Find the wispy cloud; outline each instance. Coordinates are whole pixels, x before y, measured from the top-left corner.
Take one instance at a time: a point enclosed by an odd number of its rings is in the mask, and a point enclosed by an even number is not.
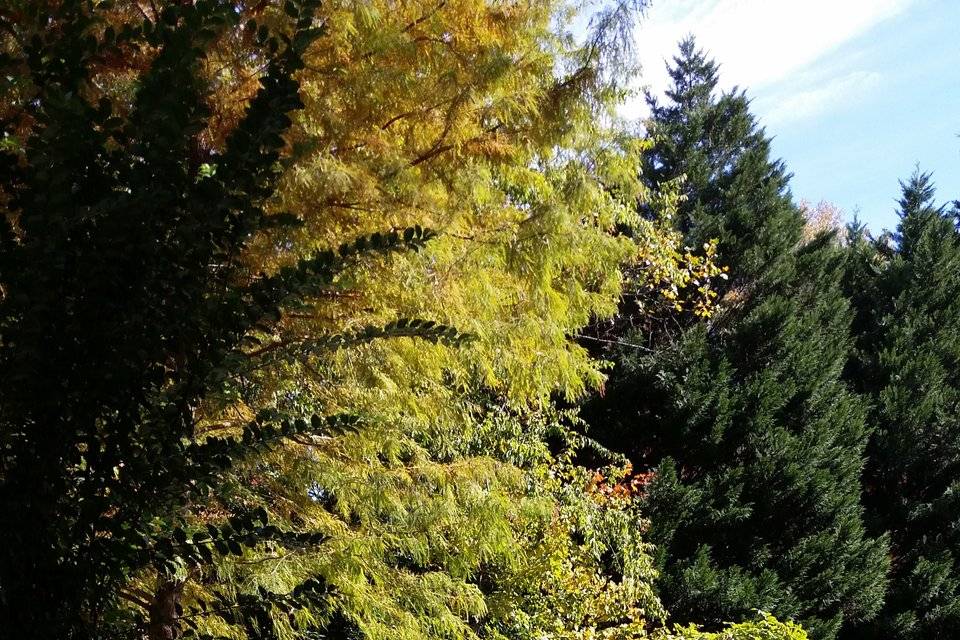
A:
[[[699,45],[721,64],[721,84],[725,88],[736,86],[748,89],[751,96],[758,97],[757,110],[767,124],[783,124],[817,116],[878,87],[883,78],[875,70],[854,67],[856,54],[845,48],[843,59],[830,55],[884,21],[900,15],[921,0],[655,0],[646,17],[636,32],[637,52],[643,67],[642,84],[659,93],[669,84],[664,63],[675,54],[678,42],[688,34],[694,35]],[[627,118],[645,117],[647,110],[639,97],[626,105],[622,112]]]
[[[854,71],[844,75],[832,78],[814,87],[795,91],[779,92],[766,96],[756,105],[758,111],[764,115],[764,124],[772,126],[781,125],[815,117],[838,106],[855,102],[879,87],[882,77],[881,73],[869,71]]]
[[[654,2],[646,19],[636,31],[638,52],[645,69],[645,79],[656,91],[667,84],[663,61],[675,52],[677,42],[687,34],[696,35],[699,44],[722,63],[724,86],[738,85],[757,89],[765,85],[775,83],[804,68],[885,20],[899,14],[919,0],[660,0]]]

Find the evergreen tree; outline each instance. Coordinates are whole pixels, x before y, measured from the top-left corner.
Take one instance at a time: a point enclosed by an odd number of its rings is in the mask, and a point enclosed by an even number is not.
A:
[[[609,447],[625,452],[639,469],[653,472],[645,500],[662,575],[659,584],[664,604],[677,621],[697,620],[713,625],[750,616],[754,608],[802,620],[814,638],[834,638],[844,620],[870,619],[880,605],[886,568],[885,541],[864,536],[859,481],[866,439],[865,404],[839,380],[848,353],[849,307],[839,288],[843,256],[829,234],[802,245],[803,216],[790,199],[784,165],[769,158],[769,142],[750,114],[748,98],[738,91],[717,96],[717,68],[687,39],[669,72],[673,81],[665,106],[651,98],[653,147],[647,157],[647,178],[658,183],[686,178],[677,222],[692,246],[718,237],[718,260],[732,268],[718,312],[708,324],[674,314],[658,333],[627,335],[606,395],[586,408],[593,435]],[[647,342],[651,350],[631,348]]]
[[[735,89],[718,95],[718,65],[697,48],[694,40],[689,38],[680,43],[679,54],[668,69],[672,84],[666,91],[667,102],[663,105],[656,96],[648,94],[647,99],[651,112],[648,131],[655,144],[646,155],[643,174],[651,184],[665,184],[682,178],[680,189],[684,199],[678,205],[678,224],[690,246],[698,247],[713,239],[717,239],[722,262],[731,270],[731,286],[754,280],[780,262],[799,241],[800,226],[787,189],[788,176],[782,161],[770,160],[770,142],[749,111],[749,102],[744,93]]]
[[[952,216],[934,204],[935,190],[929,174],[917,172],[903,186],[899,206],[900,221],[896,233],[871,242],[862,232],[854,236],[846,286],[856,306],[858,347],[847,374],[873,401],[870,419],[874,427],[865,475],[868,522],[875,531],[890,531],[892,551],[891,583],[882,613],[874,623],[850,630],[849,638],[945,639],[955,636],[960,623],[960,529],[956,520],[960,509],[960,419],[956,416],[960,400],[960,238]]]
[[[604,35],[577,49],[554,28],[562,3],[503,6],[483,0],[325,3],[202,0],[162,5],[65,0],[51,3],[15,2],[13,12],[1,12],[0,318],[0,629],[19,638],[349,638],[602,637],[637,635],[663,612],[649,582],[652,568],[633,499],[547,451],[545,434],[525,427],[553,392],[575,397],[600,377],[598,364],[568,337],[591,317],[616,307],[623,263],[642,253],[662,277],[690,278],[676,261],[678,237],[640,221],[632,204],[648,195],[635,175],[634,141],[609,133],[596,116],[618,92],[605,83]],[[469,432],[491,426],[471,390],[510,409],[504,430],[477,444]],[[802,630],[764,618],[722,636],[803,638]],[[616,224],[635,229],[633,241],[612,232]],[[471,330],[470,347],[465,347],[455,326]]]

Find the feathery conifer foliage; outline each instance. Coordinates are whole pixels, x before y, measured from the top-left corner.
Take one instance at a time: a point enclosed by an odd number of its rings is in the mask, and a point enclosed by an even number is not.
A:
[[[955,412],[960,395],[960,238],[952,217],[934,204],[935,190],[930,175],[918,172],[902,185],[897,233],[873,241],[860,230],[853,234],[846,286],[857,311],[857,352],[848,369],[848,376],[872,401],[871,421],[874,426],[864,483],[869,522],[876,531],[890,531],[892,552],[891,582],[884,607],[876,622],[853,629],[845,638],[916,638],[935,639],[951,637],[960,624],[960,538],[955,517],[960,507],[960,423]]]
[[[609,447],[627,454],[639,470],[653,473],[644,502],[662,575],[658,583],[664,603],[677,621],[699,621],[712,626],[747,617],[757,608],[802,621],[814,638],[834,638],[844,620],[870,619],[881,605],[886,567],[885,541],[864,535],[858,483],[866,440],[865,404],[838,380],[848,355],[849,308],[839,288],[843,256],[829,235],[800,244],[804,218],[790,199],[784,165],[769,159],[769,142],[750,114],[747,98],[738,91],[717,96],[717,67],[687,39],[670,69],[673,82],[666,105],[651,99],[653,146],[646,155],[647,176],[659,182],[685,179],[677,222],[691,245],[718,238],[718,262],[731,266],[731,279],[720,286],[719,310],[708,323],[674,313],[651,334],[626,335],[617,356],[618,368],[604,395],[586,408],[592,434]]]
[[[642,254],[662,278],[685,277],[677,236],[635,216],[634,206],[647,192],[636,180],[635,144],[600,127],[598,117],[618,94],[602,82],[603,34],[582,50],[552,31],[559,4],[504,7],[466,0],[454,3],[283,3],[185,3],[147,12],[130,3],[70,1],[42,7],[20,2],[4,25],[4,206],[2,250],[3,469],[4,546],[0,584],[5,620],[24,637],[130,635],[168,638],[182,632],[225,637],[288,637],[307,627],[346,637],[469,637],[489,606],[475,579],[484,564],[509,561],[528,522],[524,475],[505,461],[458,455],[457,440],[479,412],[463,390],[485,387],[518,412],[544,404],[555,391],[574,397],[600,379],[598,367],[568,336],[591,317],[614,309],[621,279],[620,264]],[[633,241],[613,233],[616,225],[634,227]]]

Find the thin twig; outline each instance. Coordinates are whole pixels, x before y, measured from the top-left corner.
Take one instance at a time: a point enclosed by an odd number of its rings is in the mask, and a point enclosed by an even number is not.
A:
[[[573,336],[578,339],[584,339],[607,344],[611,344],[638,349],[648,352],[653,352],[653,350],[645,346],[618,340],[607,339],[581,334]]]

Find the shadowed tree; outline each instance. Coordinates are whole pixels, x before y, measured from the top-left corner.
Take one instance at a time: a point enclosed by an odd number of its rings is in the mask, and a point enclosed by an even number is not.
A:
[[[604,394],[586,407],[592,435],[611,448],[626,453],[640,470],[653,472],[645,500],[661,574],[659,585],[666,607],[677,621],[699,620],[713,626],[750,616],[758,608],[803,621],[813,638],[834,638],[845,620],[870,619],[881,604],[886,568],[885,541],[864,534],[859,480],[867,434],[865,404],[839,379],[849,352],[850,308],[839,287],[844,258],[832,236],[824,233],[803,244],[804,217],[790,199],[783,163],[770,159],[769,141],[750,113],[748,100],[739,90],[717,95],[717,66],[686,39],[669,70],[672,81],[665,104],[650,96],[652,149],[645,156],[645,178],[655,183],[680,180],[686,200],[679,204],[676,224],[693,247],[717,238],[718,263],[730,266],[730,279],[717,287],[722,296],[717,313],[706,323],[684,313],[669,317],[651,333],[628,333],[615,357],[618,365]]]
[[[957,416],[960,394],[960,238],[952,216],[934,203],[935,191],[930,175],[918,171],[904,184],[899,202],[900,221],[895,234],[872,241],[864,232],[854,233],[845,285],[856,309],[857,350],[848,368],[848,379],[872,399],[870,419],[875,429],[869,445],[865,478],[868,521],[873,531],[890,531],[892,558],[891,581],[883,611],[874,623],[853,627],[845,637],[862,638],[947,639],[960,624],[960,537],[955,516],[960,510],[960,421]]]

